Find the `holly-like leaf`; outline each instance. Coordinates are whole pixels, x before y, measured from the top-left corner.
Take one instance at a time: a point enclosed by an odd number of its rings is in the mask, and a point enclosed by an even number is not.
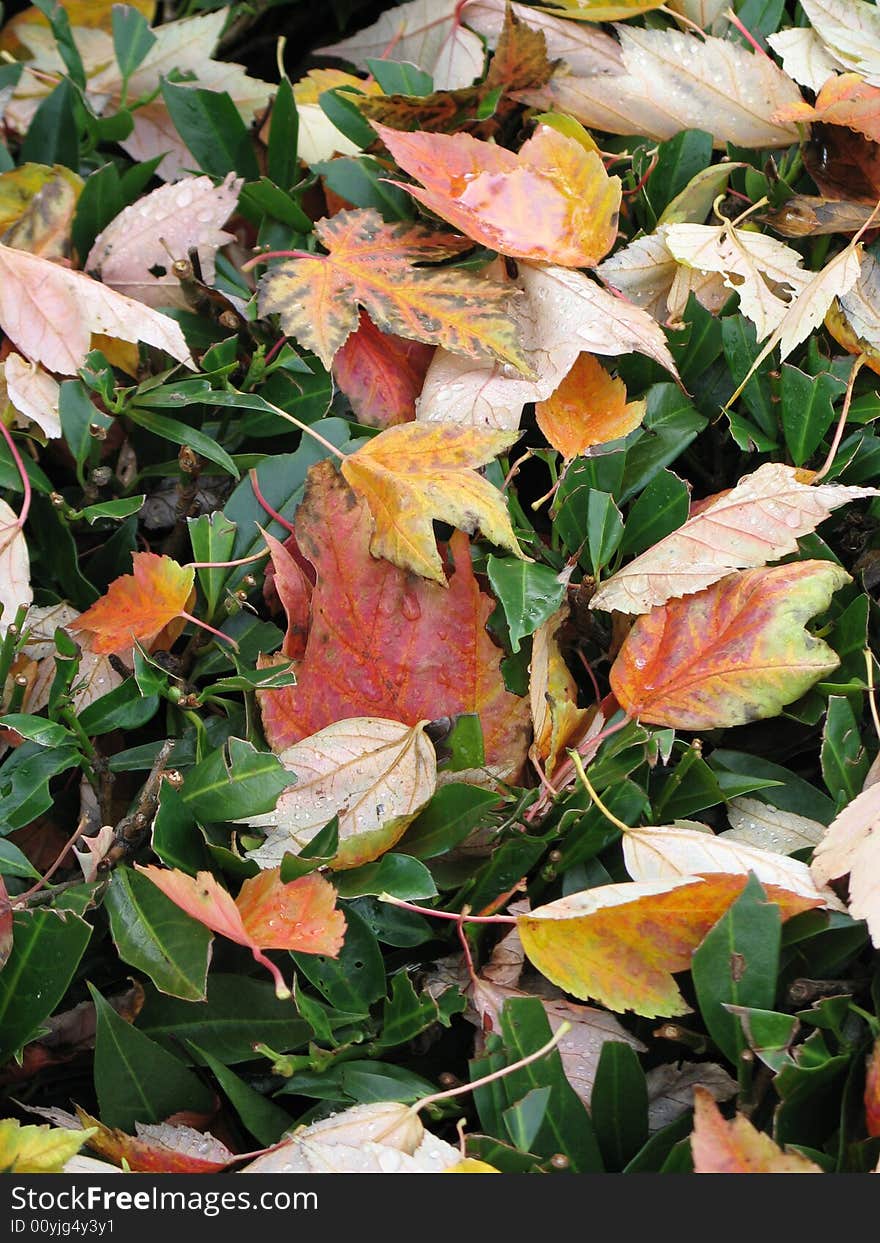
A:
[[[585,453],[592,447],[624,437],[640,425],[646,410],[646,401],[627,402],[626,387],[622,380],[613,378],[591,354],[581,353],[559,387],[546,399],[536,404],[536,416],[538,424],[549,443],[568,460]]]
[[[805,631],[804,622],[828,607],[833,592],[851,580],[842,568],[830,562],[804,561],[734,574],[695,595],[661,605],[639,618],[628,634],[610,672],[611,687],[624,710],[645,722],[695,730],[732,726],[773,716],[840,663],[836,654],[826,643]]]
[[[359,305],[380,330],[430,344],[442,344],[453,351],[469,355],[489,355],[528,371],[510,315],[511,290],[497,283],[485,281],[463,269],[418,267],[414,264],[453,256],[469,246],[468,240],[409,222],[386,224],[374,209],[340,212],[316,223],[315,234],[330,253],[286,260],[271,269],[259,282],[260,314],[278,313],[283,330],[316,353],[328,369],[336,354],[357,327]]]
[[[311,469],[306,494],[296,516],[296,535],[301,552],[315,568],[318,580],[311,599],[311,620],[305,656],[296,669],[297,685],[259,692],[266,737],[278,752],[338,721],[357,716],[378,716],[412,725],[441,715],[480,714],[487,765],[506,775],[517,770],[525,757],[528,703],[506,691],[500,669],[501,654],[484,627],[495,603],[476,584],[466,538],[458,533],[450,543],[454,569],[447,588],[414,577],[369,553],[372,525],[366,503],[359,500],[329,462]]]
[[[234,239],[221,228],[236,207],[242,182],[231,174],[217,187],[209,177],[190,178],[159,188],[125,209],[98,235],[84,264],[85,269],[111,288],[151,307],[167,306],[188,307],[180,283],[171,269],[173,260],[187,260],[191,248],[197,249],[202,277],[206,284],[213,285],[215,272],[214,256],[218,248]]]
[[[692,876],[660,881],[604,885],[559,899],[516,919],[527,957],[544,976],[576,997],[595,1000],[616,1011],[632,1010],[647,1017],[681,1015],[689,1010],[673,979],[673,973],[688,970],[692,954],[706,934],[741,892],[748,880],[746,875],[713,874],[706,877]],[[784,920],[819,903],[771,886],[767,888],[768,899],[779,904]]]
[[[269,970],[275,982],[277,996],[282,999],[291,996],[278,968],[262,951],[266,949],[282,949],[337,958],[342,945],[345,929],[345,915],[335,909],[336,892],[316,871],[286,884],[280,881],[280,869],[269,869],[245,880],[235,901],[209,872],[199,872],[195,878],[179,870],[147,865],[139,868],[166,896],[206,927],[251,950],[255,959]]]
[[[786,1153],[767,1135],[759,1131],[744,1114],[737,1114],[730,1122],[724,1118],[709,1091],[699,1086],[694,1089],[694,1127],[691,1144],[695,1172],[712,1174],[821,1173],[821,1167],[798,1153]]]
[[[299,852],[337,815],[339,848],[330,866],[349,869],[371,861],[394,845],[436,789],[436,758],[432,744],[424,732],[424,721],[412,727],[379,718],[356,718],[337,722],[282,752],[279,759],[296,777],[296,783],[281,794],[273,812],[245,818],[242,822],[270,831],[265,843],[249,855],[262,867],[280,866],[286,852]]]
[[[374,557],[383,557],[401,568],[445,584],[443,566],[438,553],[432,523],[436,518],[471,533],[477,526],[488,540],[525,559],[514,534],[503,495],[474,470],[513,445],[518,435],[465,426],[418,423],[389,428],[343,459],[342,473],[353,489],[367,501],[375,523],[370,549]]]
[[[52,1174],[61,1172],[66,1162],[77,1153],[82,1146],[95,1132],[91,1129],[87,1131],[49,1126],[24,1126],[14,1119],[0,1120],[0,1170],[5,1174]]]
[[[85,612],[68,624],[68,629],[77,634],[84,634],[91,651],[97,654],[130,653],[135,642],[149,650],[167,627],[174,626],[178,635],[186,622],[181,618],[194,598],[194,568],[180,565],[170,557],[147,552],[132,553],[133,573],[119,577],[111,583],[106,593]]]
[[[875,783],[862,790],[834,819],[814,853],[811,872],[820,885],[849,874],[849,910],[854,919],[866,919],[873,944],[880,944],[880,894],[877,887],[880,874],[880,783]]]
[[[509,256],[574,267],[595,266],[615,242],[621,198],[621,180],[607,175],[599,155],[551,127],[541,125],[517,153],[461,133],[453,135],[402,132],[377,124],[373,125],[399,166],[422,183],[423,189],[397,182],[422,204],[479,243]]]
[[[781,463],[766,463],[740,480],[732,489],[702,505],[694,516],[602,584],[591,600],[592,608],[629,613],[642,613],[675,597],[687,596],[713,584],[735,570],[760,566],[797,551],[797,539],[811,532],[839,506],[863,497],[877,495],[877,489],[802,482],[798,471]]]
[[[358,327],[336,354],[333,363],[333,378],[350,403],[359,423],[381,428],[413,420],[415,416],[415,402],[422,388],[427,370],[434,352],[431,346],[379,331],[366,314],[361,312]]]
[[[613,76],[606,73],[593,76],[557,75],[542,90],[522,92],[522,100],[532,105],[567,112],[587,126],[618,134],[637,134],[656,139],[670,139],[683,129],[701,129],[711,133],[716,147],[723,150],[728,142],[745,147],[786,147],[799,140],[795,124],[770,121],[774,109],[801,100],[796,86],[768,56],[755,54],[738,43],[711,36],[701,39],[669,29],[654,30],[617,26],[624,69]]]

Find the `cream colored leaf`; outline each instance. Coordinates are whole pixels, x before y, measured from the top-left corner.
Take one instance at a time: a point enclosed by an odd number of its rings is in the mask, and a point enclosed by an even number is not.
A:
[[[13,620],[19,606],[31,604],[33,593],[30,580],[30,568],[28,548],[22,528],[16,525],[18,516],[5,501],[0,498],[0,604],[2,608],[0,615],[0,632],[5,633],[6,628]]]
[[[765,463],[674,531],[607,580],[594,595],[591,606],[606,611],[642,614],[670,599],[689,595],[713,584],[735,570],[760,567],[797,550],[797,539],[813,531],[834,509],[853,500],[878,494],[876,489],[823,484],[812,486],[798,482],[796,469],[780,463]]]
[[[721,309],[730,294],[722,276],[716,272],[705,273],[679,264],[667,245],[666,237],[669,225],[662,225],[653,233],[637,239],[604,261],[596,270],[598,276],[659,322],[677,319],[683,311],[692,292],[705,307],[714,313]]]
[[[859,72],[875,85],[880,78],[880,13],[874,4],[867,3],[863,0],[804,0],[803,8],[813,28],[830,54],[847,68]]]
[[[434,90],[449,90],[469,86],[482,75],[485,56],[480,38],[462,25],[458,4],[452,0],[410,0],[409,2],[383,12],[376,22],[353,35],[334,44],[315,49],[312,54],[341,58],[364,70],[368,69],[367,60],[391,55],[395,61],[411,61],[433,76]]]
[[[17,412],[37,425],[48,439],[58,439],[62,435],[59,411],[60,386],[57,381],[36,363],[29,363],[18,353],[10,353],[5,360],[4,371],[8,398]]]
[[[830,76],[846,66],[823,43],[815,29],[808,27],[792,27],[767,36],[768,45],[782,58],[784,71],[799,84],[818,93]]]
[[[756,325],[758,340],[763,340],[781,324],[790,307],[791,297],[805,287],[810,276],[802,268],[802,256],[784,243],[770,236],[727,225],[718,227],[696,224],[673,224],[665,227],[665,240],[669,251],[678,262],[703,272],[720,274],[727,288],[739,294],[741,311]]]
[[[814,852],[811,870],[815,879],[820,885],[849,874],[849,910],[854,919],[866,919],[873,944],[880,945],[880,784],[873,784],[863,790],[837,815]]]
[[[28,640],[23,649],[24,655],[37,663],[36,677],[29,688],[26,700],[26,710],[31,713],[39,712],[46,705],[56,670],[53,655],[55,651],[54,632],[57,627],[65,628],[81,614],[67,603],[57,605],[32,607],[27,616]],[[77,677],[71,689],[73,706],[78,713],[123,683],[122,675],[109,663],[109,657],[83,650]]]
[[[525,356],[538,379],[528,380],[507,364],[461,357],[438,348],[430,365],[417,406],[418,422],[450,422],[505,430],[519,428],[524,404],[547,399],[561,383],[582,351],[606,356],[641,351],[677,376],[675,365],[661,330],[644,310],[610,294],[580,272],[553,266],[542,267],[520,262],[517,284],[526,297],[513,303],[513,313]]]
[[[839,910],[846,909],[828,888],[819,889],[806,864],[765,850],[701,832],[669,826],[649,827],[627,830],[623,840],[624,864],[635,882],[651,883],[714,873],[735,874],[754,873],[758,880],[813,900],[820,899],[827,908]]]
[[[351,867],[372,860],[395,843],[436,790],[436,758],[433,745],[424,733],[424,722],[412,727],[388,719],[363,717],[336,722],[282,752],[280,758],[285,767],[296,775],[298,781],[280,795],[275,811],[242,819],[238,822],[271,830],[264,843],[248,855],[264,869],[279,866],[286,852],[299,852],[337,814],[339,818],[339,850],[333,864],[338,867]]]
[[[418,1117],[408,1106],[393,1101],[355,1106],[298,1130],[238,1172],[245,1174],[398,1173],[440,1173],[462,1160],[459,1150],[425,1130]]]
[[[0,245],[0,326],[23,353],[32,360],[61,375],[74,375],[90,349],[92,332],[132,342],[144,342],[164,350],[191,369],[196,368],[180,327],[174,320],[102,285],[83,273],[67,269],[49,260]]]
[[[623,63],[618,43],[595,24],[577,23],[554,16],[540,9],[513,2],[510,7],[514,16],[534,30],[541,30],[545,37],[548,59],[565,61],[572,73],[587,75],[602,73],[618,73],[622,71]],[[468,0],[462,11],[462,20],[486,39],[490,47],[494,48],[503,29],[507,0]]]
[[[710,36],[703,40],[671,30],[651,30],[617,26],[625,72],[613,77],[603,73],[590,76],[558,75],[538,91],[522,92],[524,102],[569,112],[584,124],[616,134],[639,134],[655,139],[670,139],[683,129],[697,128],[711,132],[716,148],[724,149],[728,141],[744,147],[784,147],[800,140],[796,125],[768,120],[776,108],[802,100],[797,87],[769,57],[754,54],[737,43]]]
[[[187,303],[178,280],[170,270],[172,258],[186,260],[191,248],[198,251],[203,280],[210,286],[215,280],[215,250],[232,240],[232,235],[223,231],[222,226],[235,209],[243,181],[230,174],[216,187],[209,176],[189,178],[158,188],[124,209],[96,238],[84,266],[86,270],[111,288],[151,307],[170,306],[186,309]],[[154,275],[155,268],[162,268],[164,275]]]
[[[797,814],[778,809],[757,799],[742,797],[730,799],[727,808],[727,814],[731,829],[718,835],[726,840],[738,842],[781,854],[787,855],[799,850],[814,848],[821,839],[827,827],[819,822]]]
[[[866,253],[862,259],[859,278],[849,291],[839,298],[840,306],[855,336],[875,350],[880,350],[880,264],[872,254]]]

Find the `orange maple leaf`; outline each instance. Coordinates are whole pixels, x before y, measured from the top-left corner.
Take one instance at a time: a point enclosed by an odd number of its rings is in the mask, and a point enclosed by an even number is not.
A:
[[[646,401],[627,402],[626,388],[622,380],[612,377],[591,354],[582,352],[557,389],[546,399],[535,404],[537,422],[549,443],[568,460],[585,453],[587,449],[624,437],[640,425],[646,410]]]
[[[694,1090],[694,1128],[691,1139],[695,1173],[738,1174],[782,1173],[823,1173],[819,1166],[798,1153],[786,1153],[767,1135],[757,1130],[745,1115],[739,1113],[730,1121],[725,1119],[708,1090],[698,1085]]]
[[[278,968],[262,951],[266,949],[280,949],[337,957],[342,947],[346,925],[344,914],[335,908],[336,890],[316,871],[286,884],[280,881],[280,868],[267,869],[244,881],[236,900],[220,885],[210,872],[200,871],[195,878],[178,869],[165,869],[150,865],[138,867],[167,897],[192,917],[213,931],[251,950],[255,959],[268,969],[275,980],[276,994],[281,999],[291,996]]]
[[[119,577],[110,584],[105,594],[67,627],[72,631],[86,633],[90,650],[98,654],[129,653],[135,641],[150,650],[162,634],[165,642],[173,642],[188,619],[186,611],[195,598],[194,568],[181,565],[169,557],[149,552],[132,553],[133,573]]]
[[[621,196],[621,180],[607,175],[600,156],[576,140],[548,126],[541,125],[517,153],[463,134],[406,133],[375,123],[375,128],[400,168],[423,183],[424,188],[394,182],[429,209],[478,242],[502,254],[572,267],[595,266],[610,249],[616,238]]]
[[[849,72],[831,76],[818,93],[814,106],[803,101],[790,104],[777,110],[772,117],[773,121],[817,122],[848,127],[875,142],[880,141],[880,88],[871,85],[857,73]]]

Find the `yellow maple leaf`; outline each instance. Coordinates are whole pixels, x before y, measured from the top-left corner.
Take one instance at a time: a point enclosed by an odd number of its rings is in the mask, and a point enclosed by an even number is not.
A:
[[[59,1173],[67,1161],[77,1153],[85,1141],[95,1134],[96,1128],[72,1130],[45,1125],[23,1126],[15,1119],[0,1120],[0,1173],[33,1174]]]

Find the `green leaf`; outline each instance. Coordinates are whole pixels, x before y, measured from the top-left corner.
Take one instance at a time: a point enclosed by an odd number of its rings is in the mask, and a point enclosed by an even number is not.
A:
[[[765,780],[779,784],[764,795],[757,786],[757,797],[781,810],[788,811],[829,824],[835,816],[835,803],[813,785],[790,770],[762,758],[733,750],[720,748],[712,752],[708,762],[718,776],[720,785],[725,786],[725,778],[732,774],[745,779]]]
[[[682,479],[669,470],[663,469],[656,474],[633,503],[627,516],[620,548],[623,555],[638,555],[651,547],[684,523],[688,517],[690,496],[689,489]]]
[[[262,1146],[274,1145],[294,1124],[294,1120],[285,1110],[257,1091],[210,1053],[190,1042],[190,1048],[200,1061],[207,1065],[244,1126]]]
[[[63,436],[74,457],[80,474],[84,466],[100,443],[91,433],[90,428],[95,427],[106,432],[113,424],[112,418],[97,408],[92,401],[88,390],[81,380],[66,380],[60,385],[59,402],[59,414]]]
[[[38,879],[41,875],[17,846],[0,837],[0,875],[19,877],[25,879]]]
[[[343,898],[353,898],[366,895],[379,895],[385,893],[403,900],[427,899],[436,896],[437,890],[430,873],[423,863],[409,855],[390,852],[377,861],[352,869],[340,872],[334,879],[339,896]]]
[[[449,1001],[445,1016],[441,1014],[437,1001],[426,991],[417,994],[408,975],[403,971],[393,977],[391,984],[391,995],[384,1005],[381,1041],[383,1048],[390,1048],[407,1043],[436,1022],[443,1021],[448,1027],[452,1012],[461,1012],[467,1004],[464,996],[458,989],[448,989],[442,996]]]
[[[275,754],[259,751],[248,741],[230,737],[225,751],[217,751],[192,769],[186,776],[182,789],[182,802],[196,819],[202,821],[225,821],[272,811],[281,792],[294,782],[295,776],[283,766]]]
[[[827,371],[813,377],[785,362],[781,368],[780,393],[780,410],[785,442],[795,465],[802,466],[818,448],[835,417],[833,402],[847,386]]]
[[[560,582],[556,571],[539,563],[526,562],[512,557],[499,558],[492,554],[487,561],[487,573],[494,593],[501,603],[508,623],[512,650],[518,653],[521,638],[530,635],[558,609],[565,594],[565,584]]]
[[[97,1022],[94,1067],[94,1076],[101,1121],[106,1125],[133,1133],[137,1122],[157,1123],[184,1109],[209,1114],[213,1108],[213,1095],[207,1086],[176,1057],[118,1015],[98,991],[89,983],[89,990],[96,1008]]]
[[[89,704],[79,715],[79,719],[86,733],[92,737],[117,729],[135,729],[151,720],[158,710],[159,701],[157,695],[143,695],[135,679],[128,679],[119,686]]]
[[[73,36],[69,17],[63,6],[55,0],[34,0],[34,5],[45,16],[53,34],[58,52],[66,67],[71,81],[82,91],[86,85],[86,74],[82,59]]]
[[[375,937],[363,920],[350,906],[345,906],[347,926],[343,947],[338,958],[333,959],[320,955],[291,953],[298,970],[316,987],[333,1007],[351,1014],[367,1014],[372,1003],[385,996],[386,990],[384,963]]]
[[[7,759],[0,770],[0,833],[5,834],[30,824],[53,805],[54,800],[49,788],[49,780],[78,764],[81,760],[78,749],[70,745],[44,748],[27,741]]]
[[[725,801],[725,797],[715,774],[695,749],[688,747],[676,767],[662,785],[659,794],[652,800],[657,824],[662,824],[678,818],[685,818],[706,808],[715,806]]]
[[[765,891],[755,876],[751,875],[740,895],[709,932],[692,956],[692,974],[701,1015],[712,1038],[728,1059],[736,1066],[745,1043],[739,1019],[726,1008],[728,1004],[771,1010],[775,999],[781,940],[781,918],[778,906],[768,900]]]
[[[74,914],[42,908],[16,912],[13,917],[13,946],[11,955],[0,973],[0,1064],[4,1063],[40,1033],[42,1023],[59,1007],[88,944],[92,930],[89,924]]]
[[[390,95],[426,96],[433,91],[433,79],[431,75],[410,62],[401,62],[376,58],[366,58],[366,65],[380,87],[383,94]]]
[[[101,518],[107,518],[119,521],[140,512],[146,499],[145,493],[126,498],[98,503],[84,507],[78,515],[92,525]]]
[[[376,133],[368,122],[363,117],[355,102],[351,91],[336,88],[321,92],[318,102],[323,112],[339,131],[359,148],[367,148],[376,141]]]
[[[194,560],[198,562],[221,562],[231,560],[236,537],[236,525],[221,512],[215,512],[188,519],[188,527]],[[228,567],[214,568],[199,568],[197,572],[199,583],[206,598],[208,616],[213,617],[217,609],[225,582],[231,572]]]
[[[645,1075],[635,1051],[628,1043],[610,1040],[602,1045],[590,1100],[591,1116],[606,1170],[622,1170],[648,1140],[648,1093]]]
[[[386,182],[387,169],[371,156],[351,156],[315,163],[312,169],[323,178],[330,189],[358,208],[374,208],[389,223],[410,219],[414,216],[412,199],[402,189]]]
[[[267,155],[267,172],[272,182],[283,189],[289,188],[297,178],[298,116],[292,86],[285,76],[279,84],[273,101]]]
[[[658,145],[656,165],[646,184],[646,197],[657,220],[668,204],[686,187],[693,177],[711,163],[713,139],[710,133],[695,129],[682,131],[673,138]]]
[[[465,839],[483,820],[491,808],[498,806],[498,796],[492,792],[462,783],[451,783],[441,787],[409,828],[396,849],[417,859],[425,860],[444,854]]]
[[[191,1042],[226,1066],[253,1060],[255,1043],[264,1043],[282,1053],[305,1047],[312,1032],[290,1001],[281,1001],[276,997],[272,983],[244,976],[212,972],[208,978],[206,1001],[194,1003],[166,996],[148,987],[144,1006],[137,1019],[137,1029],[168,1049],[177,1052]]]
[[[755,326],[742,315],[736,314],[722,319],[722,337],[725,356],[732,381],[737,385],[748,375],[761,349],[758,343]],[[773,365],[770,358],[762,362],[744,388],[741,399],[760,430],[767,437],[770,444],[775,444],[778,428],[778,422],[773,401],[769,374]],[[747,447],[740,437],[735,436],[740,447]]]
[[[15,713],[0,717],[0,726],[14,730],[23,737],[43,747],[55,747],[71,743],[75,741],[66,727],[38,716]]]
[[[838,809],[848,803],[861,791],[870,763],[870,758],[862,743],[858,722],[849,701],[842,696],[832,696],[828,701],[827,717],[823,733],[821,751],[821,768],[826,787],[836,800]]]
[[[341,1087],[346,1096],[358,1103],[370,1103],[389,1101],[413,1102],[435,1091],[435,1085],[404,1067],[378,1061],[359,1060],[343,1063],[341,1070]]]
[[[176,867],[194,876],[199,870],[208,868],[209,862],[204,842],[197,828],[195,818],[183,800],[180,791],[166,782],[160,787],[159,804],[152,828],[152,848],[159,858],[170,867]]]
[[[192,1001],[204,1000],[212,937],[209,929],[188,915],[162,893],[150,880],[131,868],[121,867],[115,870],[104,900],[110,921],[111,934],[123,961],[144,972],[161,992]]]
[[[114,5],[112,9],[112,31],[116,60],[125,84],[138,66],[139,66],[156,42],[156,36],[152,31],[142,13],[128,5]]]
[[[531,1089],[522,1099],[502,1111],[502,1115],[506,1129],[515,1146],[522,1151],[529,1152],[544,1122],[552,1091],[550,1085]]]
[[[203,172],[221,178],[233,171],[248,180],[259,180],[260,173],[250,133],[235,104],[227,93],[175,84],[163,78],[161,89],[164,101],[176,129]]]
[[[623,523],[621,515],[612,497],[607,493],[591,489],[587,504],[587,544],[592,571],[595,577],[606,566],[619,545],[623,535]]]
[[[79,171],[79,129],[74,110],[76,94],[70,80],[62,78],[60,82],[39,105],[29,126],[19,152],[19,163],[34,163],[52,165],[59,163]]]
[[[127,416],[135,423],[153,434],[178,445],[187,447],[219,466],[236,479],[240,479],[240,471],[231,457],[217,442],[203,432],[184,423],[131,403],[126,410]]]

